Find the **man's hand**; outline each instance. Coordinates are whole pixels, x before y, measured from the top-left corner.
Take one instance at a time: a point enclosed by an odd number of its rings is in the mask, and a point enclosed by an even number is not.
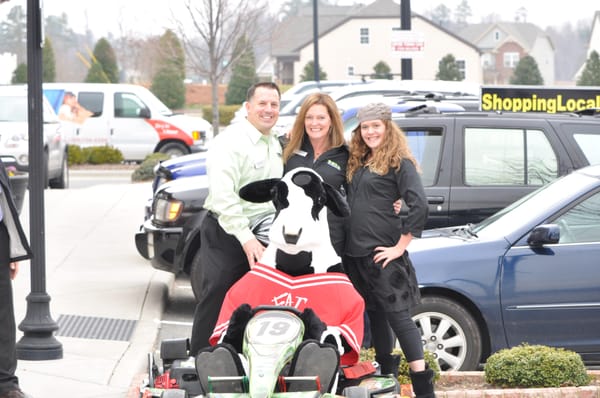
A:
[[[10,276],[11,280],[14,280],[18,273],[18,267],[19,269],[18,262],[13,262],[9,264],[10,272]]]
[[[265,248],[256,238],[252,238],[252,239],[244,243],[242,247],[247,257],[250,268],[252,269],[257,261],[261,258]]]

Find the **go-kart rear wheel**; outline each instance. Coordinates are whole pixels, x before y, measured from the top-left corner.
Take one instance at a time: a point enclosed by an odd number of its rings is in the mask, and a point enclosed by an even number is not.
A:
[[[167,389],[167,390],[162,391],[161,398],[187,398],[189,397],[187,393],[187,391],[180,389]]]
[[[352,386],[344,388],[344,389],[342,393],[343,396],[347,398],[369,398],[370,396],[369,392],[367,387],[363,386]]]

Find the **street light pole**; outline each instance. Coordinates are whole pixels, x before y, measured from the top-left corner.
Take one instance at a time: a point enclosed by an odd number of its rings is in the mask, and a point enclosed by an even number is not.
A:
[[[25,319],[19,324],[19,328],[24,334],[20,341],[16,344],[17,358],[24,360],[38,360],[61,359],[63,355],[62,344],[55,339],[52,333],[58,329],[57,323],[52,320],[49,309],[50,296],[45,292],[45,265],[44,186],[46,175],[44,171],[43,136],[42,79],[42,56],[43,36],[42,11],[40,7],[40,0],[27,0],[27,67],[28,89],[28,122],[29,144],[29,194],[30,216],[30,242],[33,253],[31,261],[31,291],[27,298],[27,309]]]
[[[319,56],[318,41],[319,37],[318,32],[318,0],[313,0],[313,38],[314,60],[314,80],[318,82],[320,81],[320,77],[319,70],[320,69],[319,62]]]
[[[401,5],[400,9],[401,15],[401,30],[411,30],[411,11],[410,0],[401,0]],[[413,80],[412,67],[412,59],[408,58],[408,59],[403,58],[401,61],[401,80]]]

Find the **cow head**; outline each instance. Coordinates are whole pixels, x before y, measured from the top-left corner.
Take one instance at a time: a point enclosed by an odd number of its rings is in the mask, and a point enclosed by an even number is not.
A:
[[[269,232],[269,244],[260,261],[263,264],[275,267],[291,275],[326,272],[333,270],[339,271],[341,260],[331,244],[327,219],[327,207],[337,216],[345,217],[349,215],[349,209],[345,200],[337,190],[323,181],[319,174],[309,168],[297,168],[288,172],[280,179],[270,179],[254,182],[242,187],[239,194],[242,199],[257,203],[272,201],[276,210],[275,216]]]

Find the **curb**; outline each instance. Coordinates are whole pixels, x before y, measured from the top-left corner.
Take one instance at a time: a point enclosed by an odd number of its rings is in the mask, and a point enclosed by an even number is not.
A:
[[[477,390],[469,389],[448,390],[435,392],[436,398],[532,398],[536,397],[551,398],[600,398],[600,386],[595,385],[591,386],[549,388],[509,388],[503,389],[501,388]],[[478,371],[458,371],[456,372],[441,372],[441,378],[447,380],[453,380],[458,383],[462,380],[466,381],[469,379],[480,379],[484,377],[484,372]],[[587,372],[596,379],[600,378],[600,371],[596,370],[591,370]]]

